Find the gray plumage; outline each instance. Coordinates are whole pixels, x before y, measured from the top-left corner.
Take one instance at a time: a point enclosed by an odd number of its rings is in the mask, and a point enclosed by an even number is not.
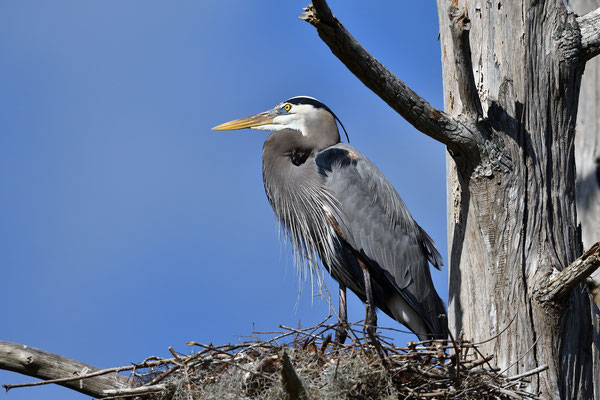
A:
[[[438,269],[444,264],[431,239],[413,219],[403,201],[383,174],[365,157],[353,147],[341,143],[335,117],[332,111],[317,100],[307,97],[296,97],[281,103],[271,111],[221,125],[215,129],[235,129],[246,127],[276,131],[266,139],[263,149],[263,177],[267,196],[294,249],[299,265],[304,258],[309,268],[314,268],[317,254],[333,278],[343,287],[349,287],[363,302],[369,299],[365,286],[365,265],[370,277],[372,297],[375,306],[410,329],[422,339],[447,337],[446,310],[433,285],[428,262]]]
[[[344,284],[365,301],[365,292],[362,272],[356,261],[356,253],[366,261],[369,266],[373,283],[374,305],[391,317],[403,323],[421,338],[431,334],[446,336],[445,320],[440,320],[437,315],[446,314],[445,306],[435,291],[431,278],[428,261],[439,269],[444,264],[431,239],[413,219],[403,201],[383,174],[365,157],[349,145],[337,144],[317,154],[315,161],[321,167],[330,153],[335,152],[335,158],[327,164],[330,168],[322,168],[325,179],[324,184],[340,203],[341,215],[335,219],[341,232],[337,254],[342,254],[329,267],[333,277]],[[396,293],[423,319],[424,326],[418,321],[408,321],[388,304]]]

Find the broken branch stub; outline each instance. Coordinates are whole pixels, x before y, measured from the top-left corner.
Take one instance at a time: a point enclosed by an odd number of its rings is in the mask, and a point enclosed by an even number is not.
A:
[[[597,242],[585,253],[566,268],[559,272],[548,277],[548,279],[540,284],[537,290],[536,296],[539,302],[543,304],[549,304],[551,303],[558,304],[577,286],[589,277],[594,271],[600,267],[600,242]]]

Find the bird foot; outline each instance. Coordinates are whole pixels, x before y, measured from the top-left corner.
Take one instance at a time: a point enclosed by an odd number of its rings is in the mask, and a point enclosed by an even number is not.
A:
[[[364,331],[373,342],[376,336],[377,324],[377,315],[374,308],[371,304],[367,303],[366,306],[366,313],[364,327]]]
[[[372,344],[376,344],[374,343],[377,342],[376,334],[377,330],[377,327],[372,325],[369,325],[365,324],[364,329],[364,331],[367,336],[372,343]]]

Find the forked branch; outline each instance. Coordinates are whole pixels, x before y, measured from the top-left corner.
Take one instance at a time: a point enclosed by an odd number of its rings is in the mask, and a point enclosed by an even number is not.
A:
[[[571,290],[581,283],[600,267],[600,242],[597,242],[585,253],[565,269],[552,276],[538,288],[537,297],[542,304],[551,302],[555,303],[559,302],[569,294]]]
[[[345,28],[332,13],[325,0],[314,0],[300,17],[313,25],[317,30],[320,37],[330,48],[334,55],[338,57],[354,75],[417,129],[452,149],[465,151],[476,146],[471,134],[459,121],[434,107],[418,95],[369,53]]]
[[[595,10],[577,18],[581,33],[581,58],[586,61],[592,58],[600,53],[600,8]]]

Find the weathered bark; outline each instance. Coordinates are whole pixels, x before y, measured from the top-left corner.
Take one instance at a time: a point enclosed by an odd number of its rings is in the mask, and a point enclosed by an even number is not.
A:
[[[600,239],[600,97],[600,59],[596,58],[589,61],[586,65],[581,87],[579,111],[577,121],[575,144],[577,171],[577,182],[576,186],[578,217],[582,227],[582,236],[584,247],[590,246],[596,241]],[[575,12],[582,14],[593,10],[600,6],[600,0],[574,0],[573,7]],[[600,270],[593,275],[600,281]]]
[[[600,54],[600,8],[596,8],[596,9],[585,14],[577,18],[577,21],[580,28],[581,38],[581,58],[586,61],[599,54]]]
[[[461,331],[474,340],[483,340],[510,324],[506,332],[487,345],[485,351],[495,355],[497,364],[516,373],[547,363],[551,368],[533,380],[530,389],[544,398],[588,399],[593,397],[591,358],[592,342],[590,312],[586,289],[581,286],[571,292],[565,301],[551,304],[537,301],[535,295],[549,282],[547,277],[570,264],[582,251],[577,226],[575,190],[574,138],[580,82],[584,64],[579,58],[580,36],[575,16],[567,11],[562,1],[535,2],[487,2],[466,1],[461,4],[472,18],[471,49],[475,78],[492,138],[502,142],[512,161],[510,173],[495,172],[491,178],[465,174],[449,159],[449,174],[450,320],[455,332]],[[454,55],[448,16],[450,1],[438,0],[441,36],[446,112],[460,116],[462,108],[454,77]]]
[[[543,285],[538,285],[535,291],[536,299],[542,306],[553,307],[555,303],[561,302],[570,295],[570,293],[586,280],[600,265],[600,242],[596,242],[591,248],[568,267],[550,276]]]
[[[548,363],[548,370],[532,379],[529,390],[543,398],[588,399],[593,397],[592,360],[592,325],[587,287],[578,283],[584,275],[576,276],[577,263],[561,274],[583,251],[575,201],[575,128],[581,79],[586,62],[599,52],[598,11],[578,18],[562,0],[497,2],[438,0],[445,100],[444,122],[453,121],[465,134],[468,150],[458,141],[448,142],[448,192],[450,264],[450,323],[456,335],[461,331],[471,340],[482,341],[507,328],[502,334],[484,345],[484,351],[494,355],[497,364],[515,375]],[[390,92],[406,90],[397,78],[385,78],[385,85],[371,85],[378,80],[372,59],[352,58],[352,50],[360,47],[331,14],[323,0],[315,0],[310,21],[335,54],[370,88],[387,101]],[[432,131],[411,121],[420,119],[418,113],[406,119],[433,138]],[[567,279],[572,290],[561,289],[557,282]],[[403,115],[402,106],[387,102]]]
[[[85,375],[100,371],[98,368],[55,354],[27,346],[8,342],[0,341],[0,369],[8,370],[45,380],[76,377],[80,375]],[[112,389],[125,388],[129,387],[129,381],[127,377],[113,373],[76,380],[71,380],[57,384],[93,397],[102,397],[106,395],[103,391]]]

